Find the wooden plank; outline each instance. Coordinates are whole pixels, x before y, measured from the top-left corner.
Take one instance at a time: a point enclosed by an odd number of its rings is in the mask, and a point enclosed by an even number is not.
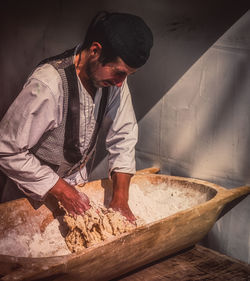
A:
[[[213,280],[220,281],[230,280],[239,281],[245,281],[250,280],[250,265],[241,262],[204,247],[197,244],[196,246],[188,250],[183,251],[170,257],[164,258],[120,277],[112,280],[113,281],[147,281],[164,280],[187,281]]]

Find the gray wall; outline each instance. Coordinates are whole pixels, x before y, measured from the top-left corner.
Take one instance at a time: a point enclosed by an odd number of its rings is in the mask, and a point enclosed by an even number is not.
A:
[[[83,37],[88,22],[98,10],[105,9],[112,11],[131,12],[143,17],[153,30],[155,43],[150,60],[129,82],[139,126],[139,141],[137,147],[137,167],[142,168],[152,165],[160,165],[162,173],[199,178],[220,184],[229,188],[247,183],[249,179],[249,144],[250,94],[249,57],[250,39],[249,34],[250,22],[247,1],[190,1],[150,0],[138,1],[134,0],[120,1],[45,1],[9,1],[2,6],[1,12],[0,83],[1,96],[0,113],[1,117],[20,90],[29,73],[41,59],[58,53],[79,43]],[[250,223],[249,218],[250,198],[246,198],[222,218],[218,222],[204,241],[209,246],[229,255],[250,263]],[[99,161],[93,175],[98,171],[105,176],[107,167],[103,152],[100,152]]]
[[[137,160],[138,168],[154,165],[160,166],[163,173],[178,175],[207,180],[221,185],[230,188],[250,183],[249,169],[250,165],[249,151],[250,143],[250,130],[249,126],[250,114],[249,108],[250,104],[250,19],[250,12],[248,11],[229,29],[201,56],[188,69],[139,122],[140,134],[137,150]],[[209,246],[226,254],[250,263],[250,195],[218,221],[204,241],[205,245]]]

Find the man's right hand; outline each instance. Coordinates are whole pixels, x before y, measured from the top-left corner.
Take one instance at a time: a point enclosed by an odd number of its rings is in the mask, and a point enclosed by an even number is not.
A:
[[[59,179],[55,185],[50,189],[49,193],[53,195],[58,201],[60,201],[63,206],[67,211],[70,214],[74,216],[83,214],[84,212],[90,208],[89,202],[89,198],[83,193],[79,193],[75,188],[70,185],[65,181],[63,179],[59,178]]]

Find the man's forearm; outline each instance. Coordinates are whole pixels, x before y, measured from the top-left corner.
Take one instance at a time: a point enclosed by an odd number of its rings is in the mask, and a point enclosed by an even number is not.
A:
[[[113,172],[112,176],[113,186],[113,200],[121,201],[123,200],[127,202],[128,201],[129,191],[130,179],[131,181],[132,174],[123,173],[119,172]]]
[[[124,215],[128,220],[132,222],[135,221],[135,218],[129,207],[128,203],[129,195],[129,187],[132,174],[123,173],[119,172],[115,172],[112,174],[113,186],[113,195],[112,200],[110,204],[110,207],[117,211],[120,211],[122,215]]]
[[[37,200],[41,200],[53,186],[58,180],[58,175],[49,167],[41,164],[39,160],[32,154],[27,151],[13,155],[12,156],[10,151],[8,156],[0,157],[0,162],[1,170],[18,185],[23,188],[29,193],[33,194],[32,197]]]

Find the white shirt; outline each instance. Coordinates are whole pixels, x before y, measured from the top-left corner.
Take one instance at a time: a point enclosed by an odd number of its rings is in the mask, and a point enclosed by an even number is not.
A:
[[[38,141],[45,131],[57,128],[62,120],[63,108],[63,94],[62,83],[59,73],[49,64],[44,64],[36,69],[28,79],[21,92],[10,107],[0,123],[0,168],[13,180],[17,183],[18,187],[36,199],[42,199],[46,194],[55,184],[59,177],[50,167],[40,164],[40,161],[29,151]],[[111,87],[108,103],[107,114],[104,121],[109,128],[106,140],[106,147],[109,153],[109,171],[117,171],[131,174],[135,173],[135,155],[134,148],[137,141],[137,126],[127,81],[124,81],[122,87]],[[94,99],[89,95],[78,77],[78,82],[80,97],[80,149],[85,149],[91,137],[88,129],[95,124],[102,92],[102,89],[98,89]],[[75,174],[73,179],[67,179],[72,184],[77,184],[80,178],[79,174]],[[87,178],[85,169],[82,176]]]

